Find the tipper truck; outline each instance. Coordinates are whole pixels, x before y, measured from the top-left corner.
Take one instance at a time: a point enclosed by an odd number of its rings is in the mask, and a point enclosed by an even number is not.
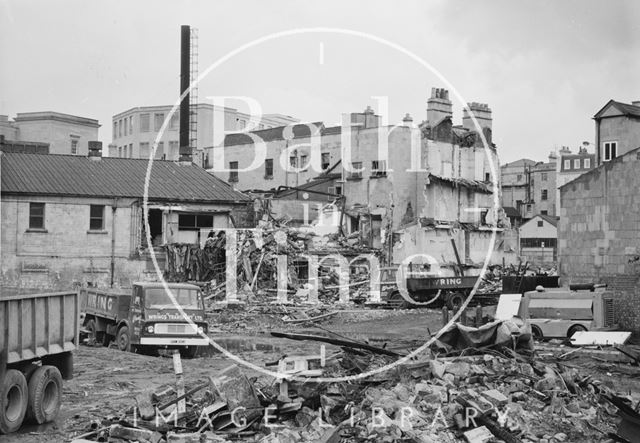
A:
[[[25,420],[38,425],[55,419],[60,409],[62,393],[62,380],[71,379],[73,374],[73,357],[72,352],[78,344],[79,318],[78,292],[60,292],[52,293],[0,297],[0,434],[7,434],[18,430]]]
[[[81,309],[84,316],[83,325],[94,342],[107,346],[114,339],[119,350],[137,352],[149,355],[155,355],[158,349],[178,349],[184,357],[194,357],[199,347],[208,346],[209,342],[206,336],[208,329],[201,290],[198,286],[184,283],[168,283],[168,288],[186,316],[193,323],[189,323],[172,301],[161,282],[135,282],[130,289],[117,292],[100,290],[90,288],[81,291]]]

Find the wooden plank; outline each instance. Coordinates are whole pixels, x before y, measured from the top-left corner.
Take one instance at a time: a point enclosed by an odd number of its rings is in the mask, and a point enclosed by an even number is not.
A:
[[[174,350],[173,355],[173,360],[174,370],[176,377],[176,392],[178,397],[183,397],[177,404],[177,411],[179,415],[186,413],[186,401],[184,397],[185,392],[185,388],[183,375],[183,371],[181,361],[180,354],[178,350]]]

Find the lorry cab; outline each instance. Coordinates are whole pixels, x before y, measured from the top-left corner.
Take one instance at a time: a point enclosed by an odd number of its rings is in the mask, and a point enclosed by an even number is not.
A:
[[[613,300],[613,293],[606,291],[574,291],[563,288],[538,289],[540,290],[526,292],[521,300],[518,312],[518,316],[529,321],[535,338],[567,338],[579,331],[600,331],[615,330],[618,326],[614,323]]]
[[[126,351],[131,350],[153,355],[159,348],[178,349],[186,356],[194,357],[199,346],[208,346],[209,342],[207,337],[208,327],[201,290],[198,286],[184,283],[167,283],[167,290],[162,282],[135,282],[129,291],[113,292],[88,289],[84,291],[83,303],[85,316],[84,325],[93,335],[96,341],[106,345],[114,338],[119,349]]]
[[[194,285],[181,283],[173,283],[167,284],[168,292],[161,282],[149,283],[133,283],[132,315],[133,333],[132,338],[141,346],[173,348],[185,346],[193,350],[194,355],[197,346],[208,346],[208,339],[201,337],[208,331],[202,295],[199,287]]]

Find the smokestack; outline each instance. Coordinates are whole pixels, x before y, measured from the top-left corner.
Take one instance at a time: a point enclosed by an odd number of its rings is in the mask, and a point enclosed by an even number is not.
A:
[[[192,154],[190,144],[189,135],[190,103],[189,94],[186,94],[182,99],[180,106],[179,133],[179,161],[192,163]],[[181,25],[181,43],[180,66],[180,96],[189,89],[190,81],[190,26],[186,25]]]

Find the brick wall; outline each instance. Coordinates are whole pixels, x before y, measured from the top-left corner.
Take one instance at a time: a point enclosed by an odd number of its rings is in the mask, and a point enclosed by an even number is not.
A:
[[[615,315],[615,319],[623,329],[631,330],[636,333],[640,333],[640,278],[636,275],[627,275],[623,274],[621,275],[603,276],[600,281],[607,284],[609,290],[613,291],[615,295],[614,303]]]

